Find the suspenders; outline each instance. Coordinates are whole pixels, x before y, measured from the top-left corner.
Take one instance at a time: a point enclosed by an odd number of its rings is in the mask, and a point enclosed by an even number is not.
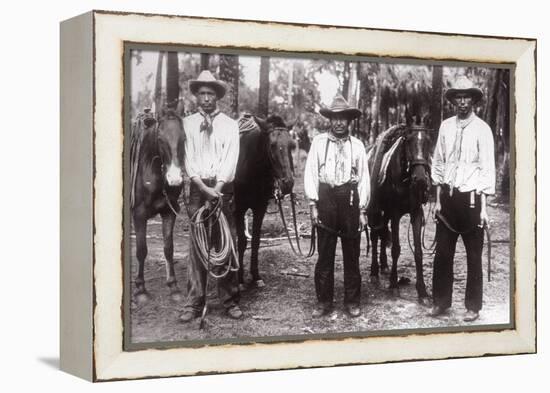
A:
[[[353,143],[350,136],[349,138],[350,146],[350,155],[351,159],[350,170],[350,183],[357,183],[356,177],[357,175],[357,169],[354,165],[353,152]],[[329,144],[332,141],[327,137],[325,146],[323,163],[321,164],[318,160],[318,171],[320,172],[322,167],[324,171],[324,169],[326,162],[328,154]],[[354,191],[355,190],[351,189],[350,194],[350,206],[353,206]]]

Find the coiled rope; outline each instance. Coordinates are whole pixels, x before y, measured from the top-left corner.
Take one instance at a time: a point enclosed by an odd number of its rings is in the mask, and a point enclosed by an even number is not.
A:
[[[204,205],[196,211],[191,217],[187,216],[190,220],[191,244],[203,266],[210,276],[217,279],[225,277],[231,271],[239,271],[239,264],[229,224],[222,210],[223,203],[222,198],[217,198],[209,210]],[[175,209],[165,193],[167,204],[175,215],[181,217],[181,216]],[[218,241],[213,243],[212,233],[216,226],[218,230],[215,232],[220,235]],[[190,213],[186,205],[185,207],[187,212]],[[212,246],[217,242],[217,247]]]

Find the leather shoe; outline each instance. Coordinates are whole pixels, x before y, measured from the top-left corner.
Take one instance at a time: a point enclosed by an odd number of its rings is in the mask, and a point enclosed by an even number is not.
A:
[[[231,307],[226,310],[227,315],[231,318],[234,319],[238,319],[242,318],[243,314],[243,313],[237,304],[236,306]]]
[[[345,311],[348,313],[350,317],[354,318],[360,316],[362,312],[361,311],[360,307],[357,305],[348,305],[346,306],[345,307]]]
[[[323,304],[318,304],[314,309],[312,313],[312,317],[314,318],[318,318],[328,314],[332,311],[332,306],[327,305]]]
[[[463,320],[466,322],[471,322],[477,320],[479,317],[479,313],[475,311],[469,310],[468,309],[466,313],[464,316]]]
[[[199,313],[195,311],[191,310],[185,310],[180,316],[179,318],[180,322],[185,323],[187,323],[196,318],[199,316]]]
[[[429,314],[429,316],[434,317],[444,314],[447,309],[441,306],[434,306],[431,310]]]

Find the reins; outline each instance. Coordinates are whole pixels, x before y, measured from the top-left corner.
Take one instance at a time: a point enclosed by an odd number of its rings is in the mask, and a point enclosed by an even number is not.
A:
[[[300,235],[298,230],[297,223],[295,204],[295,194],[293,193],[290,194],[291,205],[293,224],[295,235],[296,246],[294,245],[289,231],[287,225],[282,205],[283,196],[279,192],[275,191],[274,195],[278,205],[279,211],[284,229],[289,243],[294,254],[301,257],[306,258],[310,258],[315,254],[316,246],[316,227],[312,225],[310,239],[310,244],[308,252],[304,253],[302,250],[300,242]]]

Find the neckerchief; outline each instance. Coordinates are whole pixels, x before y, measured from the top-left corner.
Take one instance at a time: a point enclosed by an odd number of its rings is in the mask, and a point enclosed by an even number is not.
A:
[[[451,161],[451,165],[453,165],[453,176],[451,177],[450,192],[451,196],[455,185],[454,183],[456,179],[456,172],[460,163],[463,134],[464,130],[476,117],[473,110],[468,117],[464,119],[459,119],[457,115],[456,119],[457,133],[454,144],[453,149],[453,161]]]
[[[201,123],[200,130],[201,132],[206,131],[209,136],[212,133],[213,129],[213,123],[215,116],[216,116],[220,113],[219,109],[215,109],[212,113],[208,114],[203,109],[199,107],[199,112],[203,117],[203,122]]]
[[[347,156],[345,147],[345,143],[350,140],[349,133],[344,137],[339,138],[335,136],[331,133],[329,133],[328,136],[329,141],[333,142],[335,145],[335,184],[341,184],[346,177],[345,168],[345,163],[347,159]]]

